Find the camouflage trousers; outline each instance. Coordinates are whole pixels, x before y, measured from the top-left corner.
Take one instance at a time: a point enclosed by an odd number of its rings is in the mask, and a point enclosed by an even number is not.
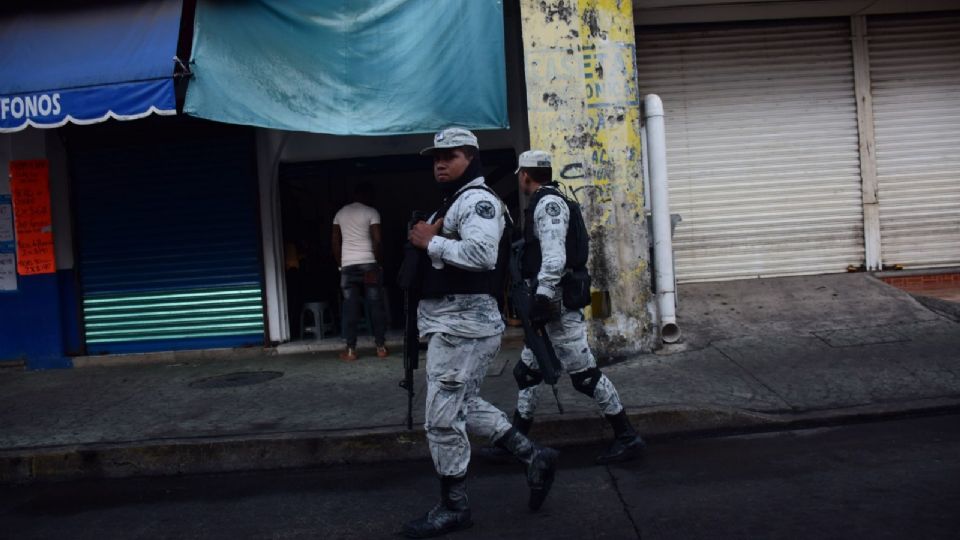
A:
[[[441,333],[435,333],[430,336],[427,354],[427,392],[425,414],[425,427],[430,451],[438,474],[445,476],[460,476],[466,473],[471,451],[467,432],[495,441],[512,427],[504,413],[486,401],[479,397],[479,390],[490,364],[499,351],[501,335],[479,338],[467,338]]]
[[[585,320],[581,310],[565,310],[560,319],[547,323],[546,329],[562,367],[563,372],[573,375],[596,367],[596,360],[588,346]],[[617,415],[623,408],[617,390],[605,375],[601,375],[592,396],[604,415]],[[517,409],[522,417],[529,419],[533,417],[539,402],[541,390],[544,384],[539,384],[519,391]],[[524,347],[520,360],[533,370],[539,371],[539,365],[536,358],[528,348]]]

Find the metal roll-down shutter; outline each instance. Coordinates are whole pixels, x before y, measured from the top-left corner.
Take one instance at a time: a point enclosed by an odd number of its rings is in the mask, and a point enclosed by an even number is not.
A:
[[[248,130],[245,136],[223,136],[198,140],[185,136],[157,143],[126,144],[114,134],[104,145],[71,152],[85,341],[88,354],[222,347],[263,344],[262,265],[260,261],[256,186],[252,160],[253,142]]]
[[[857,123],[849,23],[845,20],[749,23],[637,29],[638,81],[642,94],[655,93],[663,99],[666,116],[667,151],[671,212],[683,216],[674,237],[677,278],[682,282],[839,272],[863,263],[864,249]]]
[[[876,137],[876,153],[879,190],[882,257],[885,264],[916,268],[960,265],[960,13],[927,15],[870,17],[868,21],[869,48]]]

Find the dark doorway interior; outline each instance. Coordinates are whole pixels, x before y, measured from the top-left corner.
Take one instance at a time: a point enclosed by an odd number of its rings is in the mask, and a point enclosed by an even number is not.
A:
[[[333,217],[339,209],[350,201],[354,186],[362,182],[370,182],[375,188],[375,206],[381,216],[386,294],[391,328],[401,328],[403,323],[401,293],[394,282],[401,262],[408,220],[414,210],[431,211],[439,205],[439,198],[432,176],[430,159],[417,155],[401,155],[282,164],[280,170],[280,186],[287,279],[287,295],[292,339],[299,339],[299,319],[301,306],[306,302],[325,301],[334,306],[334,314],[339,324],[340,318],[339,273],[332,257],[330,240]],[[487,183],[495,189],[508,206],[515,221],[519,215],[519,197],[514,174],[516,155],[512,149],[481,151]]]

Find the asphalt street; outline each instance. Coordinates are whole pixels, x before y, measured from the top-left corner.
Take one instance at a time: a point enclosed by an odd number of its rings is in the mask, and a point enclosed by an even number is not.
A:
[[[639,538],[650,539],[701,538],[958,538],[960,523],[960,414],[804,430],[715,438],[676,440],[651,445],[645,461],[600,468],[591,462],[599,447],[564,448],[561,471],[553,492],[540,513],[526,510],[526,487],[518,466],[473,462],[468,485],[476,526],[451,538]],[[414,461],[296,471],[94,481],[0,487],[0,537],[11,538],[394,538],[400,524],[426,510],[436,500],[438,488],[429,461]]]

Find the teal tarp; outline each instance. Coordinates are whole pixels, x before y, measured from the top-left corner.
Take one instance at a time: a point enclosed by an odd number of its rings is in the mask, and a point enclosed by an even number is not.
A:
[[[506,92],[502,0],[199,0],[197,4],[191,66],[194,76],[189,83],[184,110],[187,114],[223,122],[318,133],[375,135],[431,132],[452,124],[475,129],[507,127]]]

